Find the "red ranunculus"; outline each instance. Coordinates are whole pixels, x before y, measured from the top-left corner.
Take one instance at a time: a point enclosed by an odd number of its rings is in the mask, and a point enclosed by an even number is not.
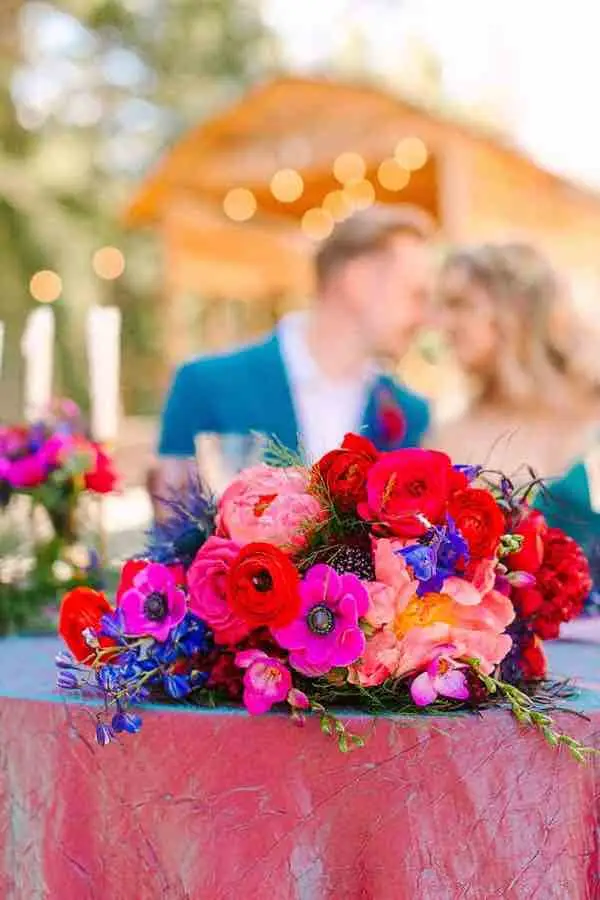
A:
[[[329,452],[317,462],[313,468],[313,484],[317,491],[324,488],[335,506],[342,512],[350,512],[356,509],[358,503],[366,500],[366,484],[368,472],[379,457],[377,449],[371,441],[366,438],[353,434],[347,434],[340,448]]]
[[[373,523],[377,531],[390,533],[405,538],[414,538],[423,535],[430,525],[439,524],[446,511],[452,470],[449,456],[438,451],[410,448],[383,454],[370,470],[367,479],[367,501],[358,505],[358,512],[362,518]]]
[[[86,489],[95,493],[104,494],[109,493],[115,489],[118,479],[111,457],[98,445],[93,445],[94,455],[94,465],[92,469],[85,474],[84,479]]]
[[[528,619],[537,614],[544,604],[544,598],[540,591],[534,586],[518,588],[513,591],[513,600],[517,608],[520,617]]]
[[[500,539],[504,533],[506,525],[504,516],[493,496],[487,490],[475,488],[467,488],[452,495],[449,502],[448,511],[469,546],[470,555],[473,560],[489,559],[494,557],[498,548]]]
[[[252,542],[243,547],[238,556],[231,566],[227,576],[227,600],[232,610],[253,628],[264,626],[271,628],[278,628],[291,623],[297,616],[300,608],[299,575],[294,565],[288,556],[274,545],[261,542]]]
[[[93,651],[86,642],[83,632],[89,628],[96,633],[100,629],[102,616],[112,612],[112,608],[104,594],[86,587],[78,587],[65,595],[60,606],[58,631],[73,655],[78,661],[83,662],[93,657]],[[115,646],[115,642],[110,638],[103,636],[97,636],[101,647]]]
[[[547,673],[547,660],[541,642],[537,637],[533,636],[530,642],[528,642],[522,650],[520,661],[520,666],[523,677],[527,681],[543,679]]]
[[[506,564],[514,571],[523,571],[534,575],[539,569],[542,563],[544,552],[544,536],[547,531],[547,525],[544,516],[535,510],[528,510],[525,516],[519,524],[513,531],[514,534],[519,535],[524,539],[519,551],[509,555],[506,559]]]
[[[147,560],[139,559],[132,559],[125,562],[121,570],[119,582],[115,595],[118,604],[122,595],[133,587],[135,577],[147,567],[151,563]],[[187,588],[187,584],[184,566],[177,564],[167,566],[173,575],[178,587]]]

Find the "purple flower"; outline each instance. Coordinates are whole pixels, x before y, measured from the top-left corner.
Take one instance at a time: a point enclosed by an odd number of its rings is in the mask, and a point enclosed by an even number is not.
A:
[[[142,726],[142,721],[139,715],[124,711],[119,711],[112,717],[112,728],[116,734],[117,733],[127,732],[133,734],[138,732]]]
[[[150,563],[133,578],[133,586],[124,592],[119,600],[119,605],[122,610],[125,630],[127,634],[132,636],[145,635],[151,636],[160,642],[166,641],[170,633],[183,619],[186,613],[186,600],[184,591],[178,587],[173,573],[165,566],[155,563]]]
[[[333,668],[347,666],[355,662],[363,654],[366,644],[365,637],[358,623],[360,617],[366,615],[368,607],[368,594],[362,582],[352,574],[340,575],[328,565],[318,565],[309,569],[300,586],[301,605],[299,617],[288,626],[273,630],[273,635],[281,646],[291,651],[289,659],[292,667],[306,675],[315,676],[324,674]]]
[[[16,489],[33,488],[41,484],[46,480],[48,472],[46,461],[42,453],[40,452],[11,461],[10,460],[7,472],[7,479],[11,486]]]
[[[410,690],[412,698],[417,706],[426,706],[434,702],[440,696],[460,700],[466,700],[470,696],[466,677],[463,670],[465,666],[455,661],[448,653],[453,651],[454,647],[447,647],[435,657],[426,670],[416,677],[411,684]]]
[[[113,740],[115,735],[111,727],[99,721],[96,727],[96,741],[101,746],[105,746]]]

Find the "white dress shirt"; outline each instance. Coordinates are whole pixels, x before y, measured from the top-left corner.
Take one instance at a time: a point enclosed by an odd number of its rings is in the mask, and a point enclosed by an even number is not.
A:
[[[353,378],[333,379],[322,372],[310,352],[307,337],[309,313],[297,312],[284,316],[277,327],[282,355],[288,378],[302,445],[309,462],[313,462],[330,450],[340,445],[346,433],[360,431],[371,389],[377,376],[376,366],[371,363],[365,365],[362,372]]]

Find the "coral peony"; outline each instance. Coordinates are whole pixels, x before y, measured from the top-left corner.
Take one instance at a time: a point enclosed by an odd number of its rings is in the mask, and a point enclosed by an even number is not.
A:
[[[259,464],[242,472],[225,491],[219,503],[217,521],[218,533],[235,541],[241,545],[251,542],[268,542],[285,549],[296,550],[302,549],[306,543],[307,533],[325,517],[325,512],[316,497],[309,493],[310,472],[297,468],[275,468]]]

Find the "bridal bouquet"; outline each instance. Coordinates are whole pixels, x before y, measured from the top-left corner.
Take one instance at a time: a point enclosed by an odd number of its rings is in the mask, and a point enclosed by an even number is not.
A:
[[[14,627],[22,627],[41,607],[53,603],[64,586],[101,582],[98,557],[81,543],[80,500],[84,495],[105,494],[114,489],[117,480],[112,460],[106,451],[86,435],[77,406],[69,400],[56,401],[43,420],[33,424],[0,426],[0,632],[4,633]]]
[[[560,623],[578,615],[591,586],[588,567],[581,549],[562,532],[550,528],[528,502],[532,486],[516,487],[507,477],[455,464],[442,452],[413,448],[381,453],[364,437],[348,435],[341,446],[309,468],[282,458],[242,471],[216,504],[194,483],[183,498],[171,501],[168,521],[153,528],[145,554],[124,565],[113,606],[103,594],[83,587],[64,596],[58,628],[69,650],[57,658],[59,688],[103,700],[96,724],[97,742],[107,744],[121,732],[137,732],[141,725],[140,704],[148,700],[185,698],[204,705],[240,701],[252,716],[285,707],[300,724],[311,711],[345,751],[363,743],[334,714],[335,707],[413,713],[424,709],[441,712],[502,702],[512,709],[519,721],[539,728],[550,744],[565,743],[579,759],[589,750],[557,730],[532,689],[547,675],[542,640],[558,636]]]

